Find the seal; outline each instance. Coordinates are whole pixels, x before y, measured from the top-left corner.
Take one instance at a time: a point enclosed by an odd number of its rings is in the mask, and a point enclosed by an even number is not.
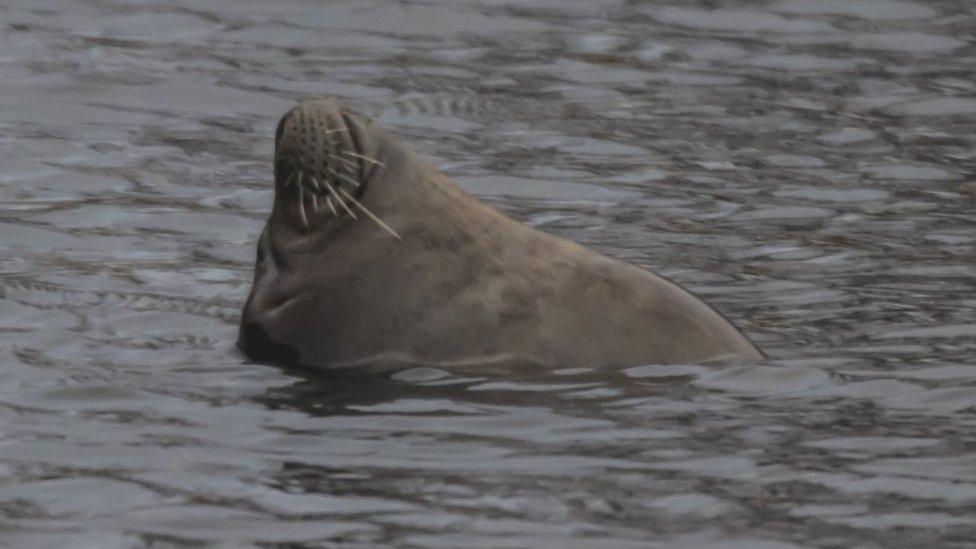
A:
[[[475,199],[378,124],[333,99],[312,99],[299,103],[282,117],[276,130],[274,158],[275,197],[272,211],[259,240],[253,286],[242,313],[237,346],[254,361],[314,368],[349,368],[379,361],[440,366],[484,364],[533,364],[553,367],[630,365],[699,362],[719,358],[760,359],[764,355],[725,318],[680,286],[649,272],[523,225]]]

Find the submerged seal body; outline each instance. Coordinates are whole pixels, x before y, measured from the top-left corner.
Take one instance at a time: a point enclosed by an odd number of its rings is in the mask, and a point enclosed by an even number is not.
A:
[[[694,362],[723,357],[762,358],[761,352],[723,317],[683,288],[651,273],[518,223],[475,199],[368,118],[329,98],[300,103],[280,119],[275,140],[275,197],[272,212],[259,241],[253,286],[242,314],[238,347],[255,361],[334,369],[387,357],[434,365],[508,360],[556,366],[621,366],[654,363]]]

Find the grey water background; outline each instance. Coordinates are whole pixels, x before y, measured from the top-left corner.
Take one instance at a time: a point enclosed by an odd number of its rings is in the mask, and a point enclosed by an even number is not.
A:
[[[976,546],[976,18],[973,2],[869,0],[682,1],[446,0],[415,2],[8,0],[0,3],[0,547],[573,547],[848,548]],[[392,128],[473,193],[520,220],[670,276],[718,307],[771,355],[767,364],[740,366],[642,366],[615,371],[586,369],[490,374],[424,368],[354,379],[287,371],[246,362],[233,347],[238,311],[250,284],[255,241],[271,203],[271,151],[275,121],[294,101],[312,94],[340,95]]]

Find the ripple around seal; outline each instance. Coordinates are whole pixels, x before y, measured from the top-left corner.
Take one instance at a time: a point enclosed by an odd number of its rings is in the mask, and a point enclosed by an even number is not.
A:
[[[927,339],[936,338],[947,338],[976,337],[976,324],[966,324],[964,325],[951,325],[931,327],[923,327],[903,329],[890,331],[876,335],[875,339],[906,339],[923,338]]]
[[[880,474],[946,480],[951,481],[961,479],[976,480],[976,454],[970,453],[965,455],[956,457],[940,457],[942,456],[907,458],[889,458],[856,465],[854,469],[865,473]]]
[[[968,45],[965,41],[949,37],[926,34],[918,32],[906,32],[896,33],[889,32],[885,33],[865,33],[857,34],[850,38],[851,47],[862,49],[870,49],[921,54],[932,53],[948,53]]]
[[[78,319],[69,312],[45,307],[37,307],[26,304],[0,298],[0,330],[21,332],[39,329],[50,330],[60,328],[70,328],[77,325]]]
[[[844,517],[833,519],[834,522],[854,527],[876,529],[899,528],[938,528],[968,526],[976,524],[976,519],[969,516],[957,516],[944,513],[918,512],[904,512],[902,513],[890,513],[867,516]]]
[[[962,116],[976,114],[976,99],[965,97],[939,97],[918,101],[900,102],[894,105],[886,107],[884,110],[889,113],[899,115],[922,116]]]
[[[372,533],[375,529],[358,523],[322,519],[281,521],[270,518],[260,513],[207,505],[183,505],[181,506],[163,507],[132,512],[126,519],[127,530],[185,540],[208,541],[231,541],[235,540],[274,543],[300,542],[354,536]]]
[[[787,19],[775,14],[756,11],[729,9],[705,10],[696,10],[673,7],[667,7],[662,9],[648,8],[649,14],[660,22],[698,29],[739,32],[743,33],[758,32],[787,33],[823,32],[833,30],[829,24],[817,21]]]
[[[733,510],[735,506],[711,495],[698,493],[687,493],[685,494],[676,494],[653,499],[644,503],[645,506],[668,515],[679,516],[692,516],[698,518],[715,518],[728,513]]]
[[[746,221],[787,222],[812,219],[815,220],[833,216],[836,213],[830,209],[815,207],[792,206],[794,207],[780,207],[768,208],[739,213],[731,217],[737,221]]]
[[[784,189],[775,191],[774,195],[779,197],[810,200],[819,202],[834,203],[848,203],[853,204],[865,202],[879,202],[889,197],[889,193],[882,190],[866,188],[832,189],[823,189],[808,187],[793,189]]]
[[[772,8],[775,12],[808,15],[816,15],[853,16],[875,21],[882,20],[922,19],[938,15],[935,11],[919,3],[894,0],[781,0],[773,4]]]
[[[637,378],[653,378],[664,379],[685,378],[694,379],[706,374],[711,371],[706,367],[694,365],[645,365],[636,367],[629,368],[623,371],[627,376]]]
[[[163,42],[186,41],[212,34],[219,26],[202,18],[184,14],[135,13],[130,15],[101,17],[97,19],[98,27],[86,29],[82,35],[103,38],[127,38],[142,41],[159,41]]]
[[[939,440],[930,438],[882,437],[840,437],[807,442],[804,444],[810,447],[828,450],[844,450],[863,451],[875,453],[895,453],[905,450],[933,446],[939,444]]]
[[[280,516],[308,517],[313,516],[333,517],[335,516],[415,511],[419,509],[416,505],[386,499],[350,496],[334,496],[322,494],[311,494],[289,493],[274,489],[264,488],[262,489],[250,489],[248,499],[256,505]]]
[[[737,394],[752,396],[783,396],[832,385],[830,376],[822,370],[800,367],[764,366],[744,366],[725,369],[701,377],[692,383],[702,388],[730,392]]]
[[[774,69],[788,69],[804,71],[842,71],[854,69],[864,62],[856,59],[844,59],[830,58],[808,55],[764,55],[740,61],[742,63],[756,67]]]
[[[55,516],[72,515],[85,518],[123,513],[132,508],[144,507],[161,503],[164,498],[152,491],[133,483],[101,478],[64,478],[9,485],[0,487],[0,508],[7,502],[29,502],[37,505],[47,514]]]
[[[147,403],[153,400],[149,395],[126,388],[100,384],[76,384],[68,386],[32,392],[19,392],[13,395],[0,395],[0,401],[9,405],[14,404],[30,408],[69,411],[94,410],[115,411],[140,411],[145,409]]]
[[[876,133],[870,130],[859,128],[850,127],[822,134],[818,138],[819,141],[833,145],[841,146],[870,140],[876,138]]]
[[[777,154],[768,156],[765,159],[766,162],[774,166],[798,168],[816,168],[825,166],[826,164],[822,159],[809,156],[789,154]]]
[[[819,472],[808,472],[800,475],[799,480],[818,485],[852,496],[876,494],[896,494],[905,498],[938,500],[954,506],[969,504],[976,500],[976,484],[964,483],[954,483],[889,476],[875,476],[863,478],[856,475]]]
[[[508,197],[562,202],[569,201],[608,202],[621,202],[637,193],[595,185],[559,181],[538,180],[501,176],[458,176],[457,181],[465,190],[478,196],[489,197]]]
[[[964,380],[973,377],[976,373],[976,365],[943,365],[939,366],[924,367],[911,370],[899,370],[896,372],[885,372],[881,373],[868,370],[861,370],[843,371],[843,374],[860,377],[896,377],[901,379],[929,381],[952,380]]]
[[[943,181],[957,178],[945,170],[935,166],[895,164],[863,163],[858,165],[858,171],[871,175],[877,178],[912,181]]]

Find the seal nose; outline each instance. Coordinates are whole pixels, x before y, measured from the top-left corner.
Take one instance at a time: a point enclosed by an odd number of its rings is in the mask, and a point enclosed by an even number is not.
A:
[[[398,234],[373,214],[360,201],[366,188],[366,162],[382,166],[382,162],[362,154],[358,142],[362,136],[358,118],[334,99],[315,99],[300,103],[283,116],[276,131],[275,166],[276,190],[286,198],[294,196],[298,223],[307,230],[321,209],[335,217],[357,218],[357,212],[364,214],[398,239]]]
[[[276,164],[284,168],[282,176],[286,178],[294,176],[295,170],[300,170],[303,175],[321,181],[334,178],[336,173],[344,169],[343,165],[353,169],[357,163],[349,154],[355,147],[350,138],[343,107],[338,101],[329,99],[317,99],[300,103],[283,116],[276,131],[276,143],[275,148]]]

